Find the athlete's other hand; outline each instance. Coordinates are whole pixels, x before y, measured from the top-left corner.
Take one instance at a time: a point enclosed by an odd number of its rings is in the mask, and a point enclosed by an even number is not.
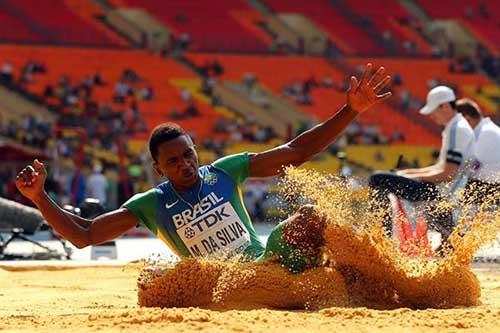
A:
[[[24,169],[20,171],[16,178],[16,186],[20,192],[22,194],[26,197],[34,202],[44,193],[44,187],[47,175],[46,169],[42,163],[35,159],[33,165],[27,165]]]
[[[381,95],[378,95],[390,81],[391,77],[388,75],[381,79],[385,71],[384,67],[380,67],[373,73],[372,68],[372,64],[368,63],[360,81],[354,76],[351,77],[350,84],[347,94],[347,105],[354,111],[358,113],[363,113],[374,105],[390,97],[393,93],[387,92]]]

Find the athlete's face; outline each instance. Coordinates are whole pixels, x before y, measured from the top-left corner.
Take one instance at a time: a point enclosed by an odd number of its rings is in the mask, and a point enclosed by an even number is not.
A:
[[[153,166],[159,175],[162,176],[167,177],[176,190],[184,191],[189,189],[195,185],[199,177],[198,173],[199,163],[197,154],[192,140],[186,135],[181,136],[163,143],[158,148],[157,161],[153,162]]]

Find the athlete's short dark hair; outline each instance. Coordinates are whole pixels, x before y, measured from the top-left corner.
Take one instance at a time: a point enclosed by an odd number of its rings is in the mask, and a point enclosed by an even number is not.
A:
[[[482,117],[482,113],[478,105],[472,100],[468,98],[464,98],[457,100],[456,104],[457,110],[457,111],[461,113],[465,116],[468,116],[474,119],[479,119]]]
[[[149,147],[150,153],[154,161],[158,162],[157,159],[158,149],[161,144],[165,142],[187,134],[183,128],[176,124],[168,122],[169,123],[164,123],[154,128],[150,136],[149,141]]]

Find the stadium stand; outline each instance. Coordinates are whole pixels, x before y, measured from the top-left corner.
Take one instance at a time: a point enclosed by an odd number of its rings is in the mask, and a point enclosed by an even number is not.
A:
[[[439,1],[425,0],[418,0],[417,3],[432,17],[436,19],[457,19],[473,32],[478,39],[498,55],[500,51],[500,47],[498,42],[500,38],[499,21],[500,23],[500,2],[496,1],[468,0],[443,0]]]
[[[314,2],[314,5],[306,1],[298,0],[268,0],[264,2],[276,13],[295,13],[304,15],[319,25],[320,28],[329,34],[330,39],[336,44],[339,49],[348,54],[364,54],[381,55],[385,53],[384,49],[376,43],[359,27],[352,23],[337,10],[329,0],[319,0]]]
[[[69,45],[119,47],[127,44],[111,32],[107,31],[92,20],[93,13],[98,13],[98,8],[89,1],[77,0],[78,1],[50,0],[41,1],[33,0],[5,0],[0,3],[0,18],[3,22],[1,30],[5,41],[58,44]]]
[[[114,44],[123,46],[127,46],[128,42],[106,26],[98,19],[105,15],[105,11],[96,5],[95,1],[79,0],[61,0],[67,8],[77,15],[81,17],[91,28],[107,36]]]
[[[375,30],[379,34],[387,39],[387,44],[394,44],[395,54],[408,55],[413,55],[417,54],[424,55],[431,55],[431,47],[427,41],[418,33],[409,27],[409,22],[413,20],[412,15],[402,6],[398,0],[368,1],[359,6],[359,1],[351,0],[343,0],[342,3],[355,14],[369,18],[372,24],[371,28]]]
[[[99,104],[109,103],[116,110],[126,111],[126,106],[122,104],[113,102],[115,83],[118,82],[124,70],[131,67],[142,79],[140,86],[151,85],[156,96],[151,100],[145,100],[137,99],[138,107],[144,117],[148,129],[152,129],[157,124],[170,119],[168,115],[172,109],[184,110],[187,106],[181,99],[179,90],[172,85],[171,80],[178,78],[195,78],[193,74],[179,64],[170,59],[165,59],[140,51],[93,50],[73,48],[17,46],[1,45],[0,50],[0,62],[10,62],[18,72],[28,61],[35,59],[46,66],[48,72],[34,76],[34,81],[27,84],[28,90],[37,96],[43,96],[45,88],[49,84],[56,87],[62,76],[67,76],[70,81],[74,83],[82,82],[85,77],[99,73],[107,85],[94,87],[92,95]],[[208,105],[199,102],[197,106],[200,114],[196,118],[176,119],[181,125],[193,130],[198,138],[213,136],[212,131],[219,114]],[[80,99],[79,103],[84,104]]]
[[[266,57],[235,55],[228,55],[196,54],[188,54],[189,59],[199,65],[215,59],[223,65],[225,70],[222,79],[240,82],[246,73],[254,73],[262,84],[278,95],[282,94],[283,87],[296,81],[303,82],[312,78],[316,81],[320,81],[326,76],[331,78],[338,89],[322,87],[313,88],[311,93],[312,105],[299,104],[301,109],[319,119],[324,120],[331,116],[335,109],[344,104],[345,96],[342,87],[346,79],[346,75],[321,58],[292,56],[288,57],[276,57],[270,56]],[[406,142],[412,144],[439,144],[438,137],[415,123],[387,105],[380,104],[376,109],[362,116],[360,120],[366,124],[376,124],[380,126],[384,134],[390,138],[395,128],[405,129]],[[363,64],[368,60],[365,59],[357,59],[356,65]],[[384,63],[383,61],[377,61],[376,65]],[[379,119],[384,119],[383,123]]]
[[[40,37],[37,33],[32,31],[20,20],[4,11],[2,6],[6,6],[0,3],[0,22],[0,40],[4,42],[20,42],[24,43],[29,42],[35,42],[39,41]]]
[[[175,0],[167,1],[145,0],[121,0],[115,4],[122,6],[124,2],[130,7],[141,7],[147,10],[151,15],[155,16],[168,27],[173,30],[177,38],[184,33],[188,33],[193,43],[188,49],[195,51],[222,52],[227,51],[252,53],[256,52],[262,53],[267,51],[267,46],[273,39],[258,28],[256,24],[262,17],[243,0],[219,0],[215,2],[203,1],[191,1]],[[199,19],[206,17],[210,20]]]

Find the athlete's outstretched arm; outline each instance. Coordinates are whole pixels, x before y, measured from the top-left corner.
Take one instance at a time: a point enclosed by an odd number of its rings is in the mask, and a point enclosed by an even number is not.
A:
[[[307,161],[330,145],[356,116],[366,111],[377,103],[390,97],[392,92],[387,92],[381,95],[378,95],[390,80],[390,76],[386,76],[382,79],[385,69],[381,66],[374,74],[372,71],[372,65],[368,64],[360,82],[352,75],[350,85],[346,95],[346,104],[335,114],[330,118],[322,123],[303,133],[287,143],[264,152],[250,155],[250,177],[265,177],[277,175],[283,171],[283,167],[289,165],[298,166]]]
[[[47,174],[44,165],[35,159],[33,166],[30,165],[24,168],[16,177],[16,186],[21,193],[35,203],[49,225],[63,237],[79,248],[101,243],[115,238],[137,225],[139,221],[131,212],[126,209],[122,208],[100,216],[91,220],[82,218],[66,211],[59,207],[47,194],[44,189],[44,186]]]

